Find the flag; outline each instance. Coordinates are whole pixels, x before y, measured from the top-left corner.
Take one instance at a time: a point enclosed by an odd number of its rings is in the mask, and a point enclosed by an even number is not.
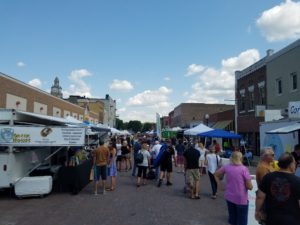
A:
[[[160,140],[161,138],[161,129],[160,116],[157,112],[156,115],[156,128],[157,138],[158,136]]]

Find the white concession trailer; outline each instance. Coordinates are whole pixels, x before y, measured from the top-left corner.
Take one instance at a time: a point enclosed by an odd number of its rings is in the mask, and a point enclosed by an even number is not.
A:
[[[13,188],[17,189],[18,185],[24,184],[23,185],[33,189],[35,184],[41,187],[41,185],[52,186],[52,177],[39,177],[30,177],[29,174],[33,171],[44,166],[46,166],[54,170],[58,165],[51,165],[51,157],[63,149],[67,149],[71,146],[83,147],[86,142],[86,135],[87,127],[82,125],[70,122],[63,118],[59,118],[25,112],[18,111],[11,109],[0,109],[0,189],[5,188]],[[107,133],[106,129],[103,133]]]

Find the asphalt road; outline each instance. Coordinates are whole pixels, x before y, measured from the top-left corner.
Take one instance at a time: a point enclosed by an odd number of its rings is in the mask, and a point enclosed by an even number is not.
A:
[[[166,186],[164,183],[159,189],[154,181],[149,181],[147,185],[138,188],[135,186],[136,178],[132,177],[130,172],[120,172],[117,178],[117,189],[112,192],[108,192],[104,195],[100,194],[96,196],[92,194],[93,187],[92,182],[77,195],[73,195],[66,193],[53,193],[43,198],[26,198],[20,200],[9,196],[8,193],[0,192],[0,225],[93,225],[97,224],[106,225],[199,225],[227,225],[227,210],[223,195],[223,191],[219,191],[218,198],[214,200],[210,198],[211,190],[208,175],[201,177],[201,200],[194,200],[190,199],[183,193],[184,181],[184,176],[180,173],[173,173],[172,186]]]

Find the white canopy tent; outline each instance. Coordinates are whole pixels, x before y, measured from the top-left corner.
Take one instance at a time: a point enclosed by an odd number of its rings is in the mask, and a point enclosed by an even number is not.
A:
[[[112,134],[115,135],[122,135],[122,132],[119,130],[115,128],[111,127],[112,128],[109,128]]]
[[[174,127],[169,130],[171,131],[181,131],[183,129],[179,127]]]
[[[300,130],[300,122],[297,122],[297,123],[290,125],[279,128],[269,131],[265,132],[268,134],[286,134]]]
[[[184,131],[184,135],[190,135],[194,136],[201,133],[207,132],[213,130],[213,129],[201,123],[202,124],[197,125],[197,126],[190,129]]]
[[[124,135],[131,135],[131,133],[127,130],[123,130],[120,132]]]

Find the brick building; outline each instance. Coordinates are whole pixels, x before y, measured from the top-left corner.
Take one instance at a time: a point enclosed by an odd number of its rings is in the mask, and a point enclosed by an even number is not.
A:
[[[255,155],[259,155],[260,151],[259,128],[260,122],[264,121],[264,109],[266,109],[267,103],[267,92],[266,88],[267,76],[266,63],[268,58],[273,54],[273,50],[268,50],[266,56],[257,62],[248,67],[244,70],[235,72],[236,82],[236,100],[237,112],[236,116],[237,128],[237,132],[241,134],[247,145],[248,149],[252,150]]]
[[[205,123],[207,122],[205,116],[206,115],[214,114],[220,112],[226,111],[227,110],[234,109],[234,105],[218,104],[214,104],[194,103],[182,103],[176,107],[175,108],[170,114],[169,112],[170,122],[170,126],[172,127],[176,127],[189,128],[197,125],[200,123]],[[212,125],[210,121],[208,120],[211,126]]]
[[[83,108],[90,112],[94,112],[98,117],[98,122],[103,124],[104,110],[104,104],[101,100],[94,98],[86,98],[84,95],[83,97],[75,95],[70,95],[69,98],[65,99],[65,100],[74,104],[78,105]]]
[[[98,123],[99,119],[98,115],[92,112],[90,112],[86,115],[85,109],[77,105],[71,103],[60,98],[54,96],[44,91],[20,81],[14,78],[0,72],[0,82],[1,86],[0,91],[0,108],[7,108],[47,115],[57,117],[64,117],[71,116],[79,120],[83,121],[84,117],[88,117],[89,121],[93,123]]]
[[[268,50],[266,56],[257,62],[242,71],[236,71],[236,95],[237,115],[236,113],[237,129],[238,133],[242,135],[247,144],[249,149],[253,151],[254,154],[259,155],[260,153],[260,139],[259,128],[261,122],[265,121],[265,109],[272,110],[287,110],[288,104],[291,101],[299,101],[300,99],[298,84],[299,72],[300,40],[298,40],[277,52],[273,54],[273,50]]]
[[[83,97],[79,96],[72,95],[67,99],[66,100],[74,104],[80,105],[82,107],[86,109],[94,112],[98,114],[98,121],[101,123],[106,125],[110,127],[115,127],[116,125],[116,101],[114,100],[107,94],[104,99],[96,98],[88,98],[84,96]]]
[[[232,109],[228,110],[209,115],[209,117],[208,119],[212,125],[211,127],[215,129],[223,129],[229,131],[234,131],[235,133],[235,120],[234,122],[235,116],[235,109]]]
[[[161,128],[170,128],[170,117],[168,116],[165,116],[161,117]]]

